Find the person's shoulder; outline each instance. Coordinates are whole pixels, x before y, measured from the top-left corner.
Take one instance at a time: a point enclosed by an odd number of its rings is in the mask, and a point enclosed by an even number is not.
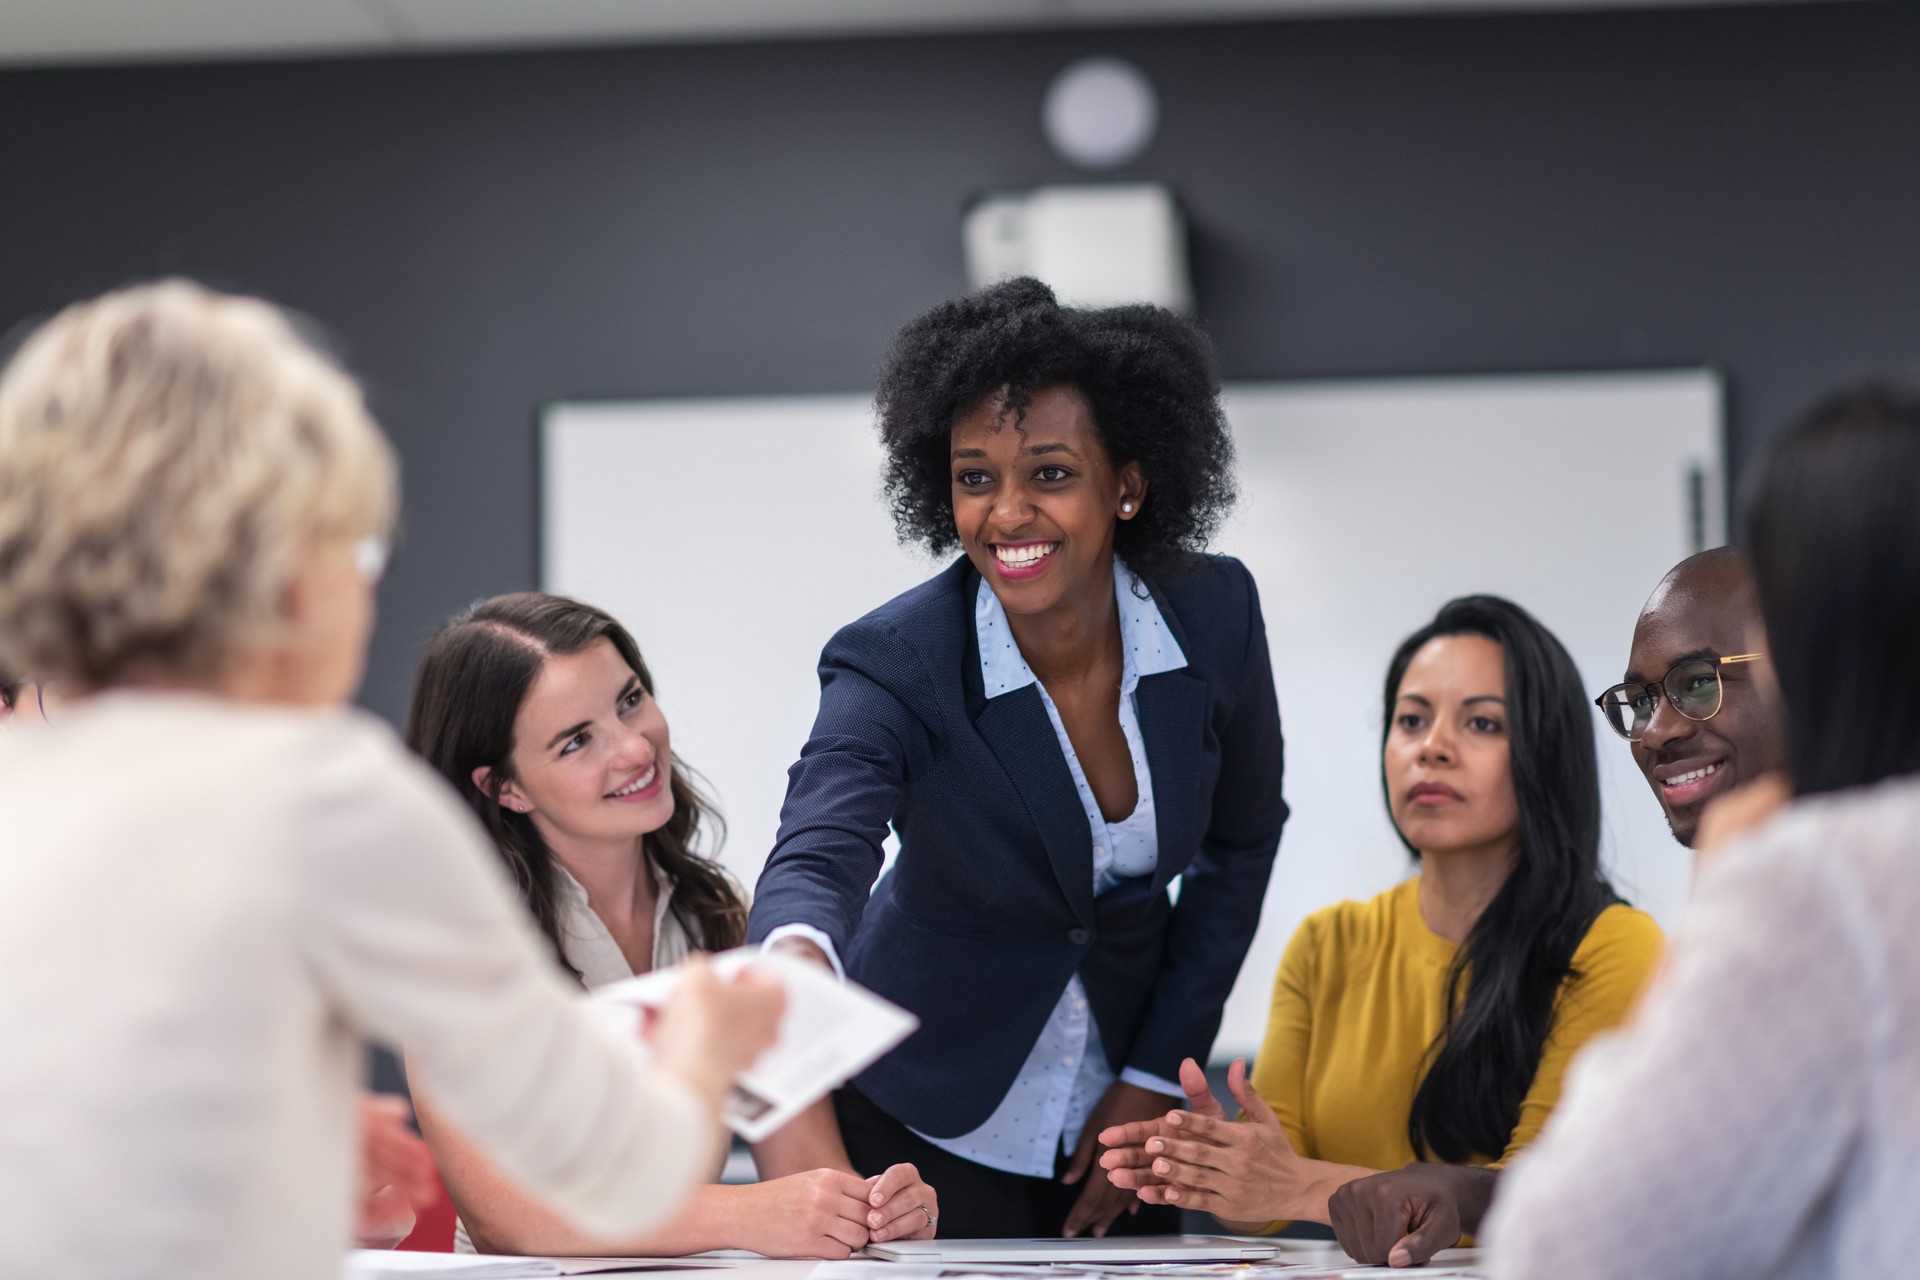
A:
[[[1775,856],[1835,855],[1855,860],[1889,856],[1906,857],[1920,842],[1920,775],[1893,778],[1874,785],[1796,800],[1771,822],[1760,828],[1751,839],[1754,848],[1774,851]]]
[[[284,789],[277,827],[297,877],[318,903],[374,892],[419,895],[420,899],[444,897],[473,872],[504,878],[504,872],[481,822],[446,781],[405,747],[391,726],[369,713],[351,708],[302,713],[300,769],[296,781]]]
[[[1636,971],[1650,971],[1657,963],[1665,944],[1664,930],[1649,913],[1624,903],[1614,903],[1603,909],[1594,919],[1574,954],[1572,964],[1576,971],[1602,966],[1615,968],[1622,967]]]
[[[396,754],[411,762],[387,724],[367,712],[345,707],[301,707],[206,697],[182,698],[139,694],[119,696],[102,708],[97,718],[105,731],[152,737],[163,735],[180,745],[173,757],[188,761],[204,754],[213,740],[230,763],[225,775],[232,782],[244,777],[259,798],[304,797],[346,786],[359,788],[392,770]]]
[[[475,821],[442,778],[403,745],[392,727],[371,713],[355,708],[295,713],[299,720],[289,726],[290,737],[305,764],[299,798],[301,802],[321,809],[343,804],[383,819],[438,826],[452,823],[463,830]]]
[[[1329,984],[1340,985],[1357,979],[1397,951],[1398,919],[1406,910],[1403,895],[1413,892],[1413,880],[1370,898],[1344,900],[1311,912],[1299,923],[1282,954],[1278,983],[1312,995],[1325,995]]]
[[[958,671],[957,659],[970,638],[973,601],[969,586],[979,581],[963,557],[943,571],[840,628],[827,643],[822,656],[823,664],[842,664],[857,667],[887,684],[951,667]]]
[[[402,745],[391,725],[369,712],[352,706],[290,713],[290,729],[303,738],[302,748],[313,753],[317,764],[329,770],[360,775],[383,772],[401,764],[404,772],[421,765]]]
[[[1326,950],[1345,952],[1373,952],[1388,944],[1393,936],[1398,918],[1405,914],[1408,897],[1417,893],[1417,880],[1410,879],[1367,899],[1346,899],[1312,912],[1301,922],[1300,935]]]
[[[1886,921],[1902,930],[1920,914],[1920,777],[1903,777],[1848,791],[1799,799],[1761,828],[1715,852],[1701,875],[1697,896],[1714,903],[1723,899],[1772,900],[1827,898]]]
[[[1236,682],[1245,678],[1243,663],[1255,631],[1264,628],[1252,575],[1239,560],[1226,555],[1192,554],[1165,567],[1157,566],[1139,575],[1150,588],[1195,674]]]
[[[956,614],[963,618],[970,615],[972,603],[966,588],[975,580],[968,561],[962,556],[937,574],[889,600],[842,628],[838,635],[881,632],[918,633],[930,627],[949,628]]]
[[[1180,612],[1197,611],[1211,615],[1244,614],[1257,593],[1250,571],[1236,557],[1220,554],[1194,553],[1143,575],[1171,606]]]

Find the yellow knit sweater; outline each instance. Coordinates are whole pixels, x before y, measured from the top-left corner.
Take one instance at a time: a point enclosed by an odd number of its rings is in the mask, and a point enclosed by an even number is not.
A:
[[[1418,1158],[1406,1132],[1411,1106],[1445,1013],[1445,978],[1457,948],[1427,928],[1417,906],[1417,877],[1365,902],[1347,901],[1313,914],[1300,925],[1282,956],[1273,991],[1271,1016],[1251,1082],[1276,1113],[1296,1151],[1311,1158],[1390,1171]],[[1617,904],[1599,914],[1573,957],[1573,972],[1563,984],[1536,1074],[1507,1147],[1475,1162],[1500,1164],[1531,1142],[1558,1101],[1566,1065],[1588,1038],[1621,1022],[1658,964],[1663,944],[1661,929],[1646,913]]]

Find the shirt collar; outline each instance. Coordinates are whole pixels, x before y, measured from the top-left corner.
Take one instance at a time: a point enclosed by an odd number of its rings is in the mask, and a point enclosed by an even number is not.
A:
[[[557,917],[563,953],[590,988],[633,976],[631,967],[607,927],[592,908],[584,887],[556,857],[552,862],[558,910]],[[654,915],[654,946],[656,963],[660,952],[660,941],[671,905],[673,882],[651,857],[646,861],[657,891]]]
[[[1122,690],[1131,694],[1139,678],[1185,667],[1187,662],[1159,607],[1134,573],[1116,556],[1113,563],[1123,657]],[[1013,638],[1004,607],[983,577],[976,593],[975,620],[984,692],[988,700],[1018,690],[1038,681]]]

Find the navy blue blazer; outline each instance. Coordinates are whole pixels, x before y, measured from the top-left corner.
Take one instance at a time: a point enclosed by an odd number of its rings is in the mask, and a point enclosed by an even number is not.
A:
[[[1226,998],[1254,933],[1284,820],[1281,732],[1262,615],[1253,579],[1236,559],[1209,556],[1165,579],[1145,580],[1189,665],[1141,678],[1135,694],[1157,811],[1158,869],[1094,898],[1090,825],[1036,685],[988,700],[983,692],[973,617],[980,577],[965,559],[836,633],[821,654],[821,704],[811,736],[791,770],[778,838],[758,884],[747,933],[756,942],[784,923],[807,923],[833,940],[852,979],[918,1015],[922,1028],[855,1081],[888,1114],[933,1137],[957,1137],[980,1126],[1004,1097],[1068,981],[1078,971],[1112,1066],[1174,1079],[1182,1057],[1207,1059]],[[897,863],[876,886],[890,823],[901,839]],[[1181,877],[1177,907],[1167,889]]]

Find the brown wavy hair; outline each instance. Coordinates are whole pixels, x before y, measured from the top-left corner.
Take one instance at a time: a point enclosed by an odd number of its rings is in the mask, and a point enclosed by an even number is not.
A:
[[[548,658],[580,653],[600,639],[610,641],[651,697],[655,685],[631,634],[607,612],[566,597],[524,591],[483,600],[441,625],[426,645],[417,670],[405,733],[406,744],[446,779],[482,821],[562,966],[580,976],[566,960],[559,937],[554,857],[529,817],[499,804],[500,788],[512,778],[513,725],[527,694]],[[675,756],[669,772],[674,811],[664,826],[642,837],[644,851],[674,887],[671,909],[698,946],[715,951],[739,945],[745,938],[747,907],[738,886],[716,862],[693,851],[702,827],[713,829],[717,848],[725,826],[711,800],[693,783],[690,769]],[[486,790],[474,784],[473,773],[481,766],[491,770]]]

